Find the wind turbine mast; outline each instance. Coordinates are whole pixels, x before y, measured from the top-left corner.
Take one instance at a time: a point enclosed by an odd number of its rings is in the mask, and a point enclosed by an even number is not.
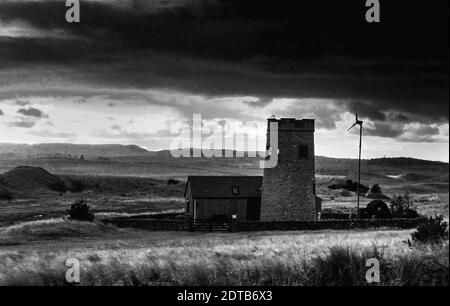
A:
[[[355,127],[357,125],[361,126],[360,127],[359,144],[358,167],[358,174],[357,195],[357,219],[360,219],[360,192],[361,172],[361,155],[362,145],[363,125],[363,121],[359,120],[358,115],[358,111],[356,107],[355,114],[355,123],[346,131],[349,131]]]

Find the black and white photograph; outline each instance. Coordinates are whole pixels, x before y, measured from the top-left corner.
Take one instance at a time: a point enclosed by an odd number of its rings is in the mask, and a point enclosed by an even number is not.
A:
[[[245,302],[272,303],[282,299],[278,287],[293,295],[299,287],[324,287],[449,286],[449,0],[254,1],[250,0],[0,0],[0,286],[13,286],[128,286],[172,288],[164,299],[171,302],[204,304]]]

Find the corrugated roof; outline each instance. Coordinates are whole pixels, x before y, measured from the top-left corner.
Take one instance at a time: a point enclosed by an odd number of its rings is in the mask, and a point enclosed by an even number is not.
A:
[[[190,187],[193,198],[242,198],[259,197],[261,196],[262,182],[263,176],[188,176],[187,188]],[[238,187],[238,195],[233,195],[233,187]]]

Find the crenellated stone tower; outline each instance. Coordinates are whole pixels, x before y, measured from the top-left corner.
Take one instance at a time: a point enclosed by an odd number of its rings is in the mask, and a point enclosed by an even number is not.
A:
[[[316,216],[315,173],[315,163],[314,140],[315,123],[313,119],[304,119],[300,120],[293,118],[269,118],[267,132],[267,149],[270,145],[270,135],[271,123],[278,123],[278,161],[276,167],[264,169],[263,185],[261,209],[261,221],[277,220],[281,221],[288,220],[315,220]],[[273,149],[271,154],[277,154]]]

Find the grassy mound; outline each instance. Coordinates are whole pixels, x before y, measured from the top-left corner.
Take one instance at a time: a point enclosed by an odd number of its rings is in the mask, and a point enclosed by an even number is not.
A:
[[[100,237],[106,233],[111,233],[117,231],[115,227],[101,223],[89,222],[71,221],[60,218],[58,219],[53,219],[27,222],[3,228],[0,228],[0,245],[17,244],[32,241],[51,240],[60,238],[83,237]]]
[[[3,186],[18,193],[29,193],[35,191],[44,191],[63,192],[67,191],[67,188],[63,181],[57,176],[50,173],[42,168],[25,166],[19,166],[1,175],[0,176],[0,186]]]

